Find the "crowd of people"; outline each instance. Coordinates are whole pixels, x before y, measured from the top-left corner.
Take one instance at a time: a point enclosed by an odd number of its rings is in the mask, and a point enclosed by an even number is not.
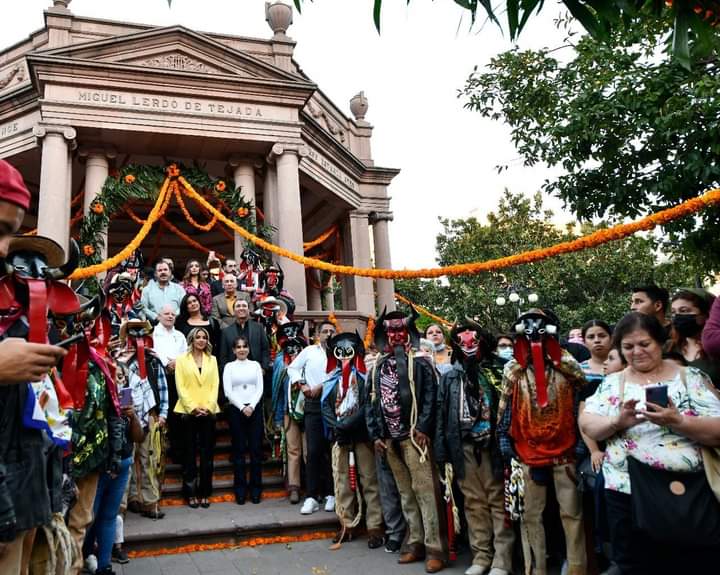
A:
[[[340,523],[332,548],[365,534],[368,547],[398,554],[398,564],[424,561],[426,573],[441,572],[465,543],[473,556],[465,575],[508,575],[521,566],[525,574],[546,574],[549,561],[558,560],[567,574],[713,572],[720,563],[720,332],[720,301],[701,288],[682,288],[673,293],[652,284],[633,289],[629,313],[621,318],[598,318],[564,332],[552,309],[529,309],[504,333],[495,335],[470,317],[447,328],[435,323],[418,332],[416,312],[382,311],[370,343],[328,319],[310,324],[294,320],[294,299],[283,287],[282,270],[246,247],[239,262],[210,255],[205,262],[191,258],[180,275],[171,259],[163,257],[146,269],[139,251],[106,274],[96,294],[77,295],[63,280],[77,266],[76,247],[67,255],[49,238],[15,236],[31,198],[17,170],[0,160],[0,251],[7,264],[0,285],[0,573],[113,573],[112,562],[128,562],[122,543],[126,511],[153,520],[163,520],[162,487],[167,458],[182,465],[182,495],[189,509],[212,506],[215,439],[219,419],[225,419],[230,430],[234,499],[238,506],[262,502],[265,447],[282,462],[289,505],[298,505],[298,513],[335,512]]]

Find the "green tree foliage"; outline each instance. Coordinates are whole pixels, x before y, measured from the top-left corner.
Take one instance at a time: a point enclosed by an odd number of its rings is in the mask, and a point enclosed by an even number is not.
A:
[[[490,118],[506,122],[511,128],[513,141],[527,166],[540,162],[563,168],[563,175],[546,183],[544,191],[559,196],[580,219],[635,217],[665,208],[696,196],[720,182],[720,80],[717,58],[709,58],[689,70],[657,56],[668,25],[648,23],[614,35],[609,43],[599,43],[586,35],[575,44],[575,58],[563,63],[557,57],[568,53],[554,50],[531,51],[512,50],[492,59],[486,71],[472,73],[461,93],[466,106]],[[667,228],[666,242],[682,243],[688,254],[694,254],[710,269],[720,265],[720,209],[707,209],[697,218],[687,218]]]
[[[670,289],[695,284],[696,278],[693,267],[688,261],[677,261],[659,264],[655,240],[638,235],[624,240],[534,263],[474,276],[450,277],[445,281],[403,280],[395,283],[398,292],[450,321],[467,315],[479,317],[481,322],[498,332],[509,330],[518,310],[514,305],[496,306],[495,299],[501,295],[507,297],[506,288],[511,285],[521,288],[521,294],[533,292],[540,296],[536,306],[552,308],[559,316],[564,330],[594,318],[615,322],[628,311],[631,291],[634,286],[654,282]],[[474,219],[442,220],[443,230],[437,237],[438,264],[445,265],[493,259],[565,241],[597,229],[591,225],[559,227],[552,223],[553,213],[544,209],[540,193],[531,200],[522,195],[508,192],[495,211],[487,215],[487,224]],[[424,318],[419,324],[423,328],[430,321]],[[526,302],[522,306],[523,311],[532,306]]]

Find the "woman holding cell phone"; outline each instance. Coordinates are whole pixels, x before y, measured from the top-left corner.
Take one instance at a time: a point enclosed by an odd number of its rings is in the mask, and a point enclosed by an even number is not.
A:
[[[202,327],[196,327],[189,332],[187,338],[189,351],[177,357],[175,376],[178,398],[174,412],[181,414],[182,435],[184,439],[185,454],[183,466],[183,494],[189,507],[193,508],[210,506],[209,498],[212,491],[213,453],[215,442],[215,425],[216,415],[220,410],[218,404],[219,376],[216,358],[211,354],[212,347],[208,330]],[[200,468],[198,473],[197,460],[199,454]]]
[[[615,326],[612,345],[622,353],[628,365],[621,371],[607,376],[594,395],[588,398],[579,420],[583,433],[596,441],[605,441],[607,445],[603,468],[608,519],[614,558],[622,573],[703,572],[704,565],[719,565],[720,555],[717,544],[700,544],[705,536],[715,541],[720,530],[720,506],[705,477],[702,447],[720,447],[720,401],[709,379],[703,372],[691,367],[685,368],[661,357],[667,337],[666,330],[655,317],[633,312],[626,316]],[[698,518],[699,506],[681,499],[687,492],[704,498],[709,515]],[[679,525],[688,533],[695,529],[695,541],[683,541],[684,533],[670,536]],[[657,514],[652,524],[646,522],[648,509]],[[650,489],[665,482],[659,490]]]
[[[248,359],[250,349],[248,339],[241,336],[236,339],[233,346],[236,360],[226,364],[223,373],[223,386],[225,395],[230,403],[229,416],[232,444],[232,456],[234,468],[234,487],[236,503],[240,505],[244,504],[249,489],[252,503],[259,504],[262,491],[261,465],[262,461],[263,411],[261,402],[263,393],[263,375],[260,363]],[[246,473],[245,461],[248,450],[250,455],[250,479],[248,484]]]

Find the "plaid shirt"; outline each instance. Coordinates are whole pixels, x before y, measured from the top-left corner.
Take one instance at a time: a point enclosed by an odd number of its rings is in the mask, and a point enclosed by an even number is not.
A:
[[[150,385],[159,400],[157,407],[159,417],[167,418],[169,409],[168,387],[165,370],[159,359],[146,349],[146,359],[148,376],[146,380],[149,380]],[[140,380],[138,359],[134,355],[128,366],[131,378]]]
[[[503,373],[503,381],[498,410],[498,421],[496,434],[499,447],[504,461],[508,462],[511,458],[516,457],[510,432],[512,421],[512,403],[516,385],[525,375],[527,368],[523,369],[516,360],[512,359],[505,366]],[[563,350],[560,365],[557,369],[564,376],[568,383],[574,386],[577,392],[588,383],[580,365],[571,354]],[[578,442],[576,448],[576,454],[580,454],[585,451],[583,439],[578,432]],[[578,393],[576,393],[575,406],[575,417],[577,420],[577,414],[579,402]]]

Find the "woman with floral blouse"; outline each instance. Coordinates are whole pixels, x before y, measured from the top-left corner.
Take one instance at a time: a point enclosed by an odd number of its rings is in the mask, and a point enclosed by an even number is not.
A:
[[[634,312],[625,316],[614,329],[613,345],[624,355],[628,365],[624,370],[607,376],[592,396],[587,399],[579,421],[582,432],[596,441],[606,441],[606,450],[602,468],[605,480],[607,512],[614,559],[623,574],[650,573],[705,573],[709,561],[717,567],[720,563],[718,548],[685,548],[681,545],[660,545],[634,529],[631,502],[631,484],[628,469],[628,457],[655,468],[681,472],[697,472],[703,469],[701,446],[720,446],[720,401],[708,377],[697,369],[678,366],[675,362],[662,359],[662,350],[667,338],[666,331],[655,317]],[[645,387],[657,384],[667,385],[668,407],[646,402]]]
[[[211,315],[212,301],[212,293],[210,285],[203,279],[201,274],[202,268],[201,263],[197,260],[192,259],[187,262],[183,279],[182,286],[185,290],[186,294],[191,294],[197,296],[201,306],[202,313],[207,317]]]

